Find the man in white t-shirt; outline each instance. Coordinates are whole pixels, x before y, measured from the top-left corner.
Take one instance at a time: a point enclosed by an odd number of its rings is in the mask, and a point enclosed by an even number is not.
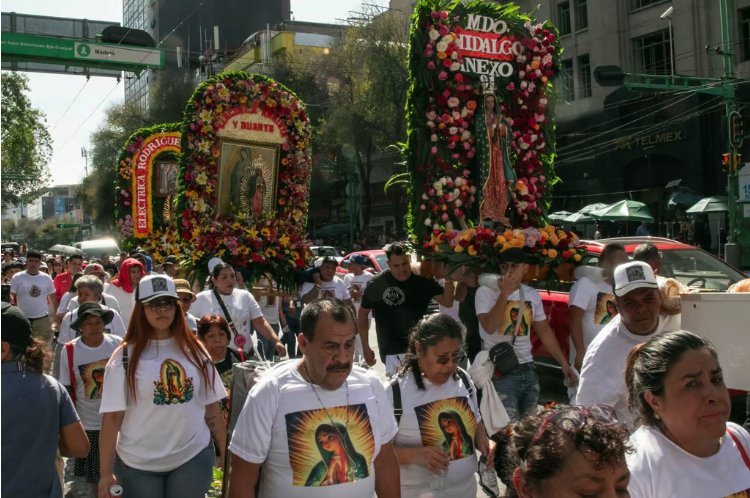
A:
[[[501,277],[498,291],[485,286],[480,286],[476,293],[475,304],[483,350],[491,350],[493,346],[505,342],[511,343],[519,364],[514,370],[507,372],[496,371],[492,381],[511,420],[518,420],[536,407],[540,390],[538,377],[534,368],[530,336],[533,328],[544,346],[560,365],[565,379],[568,383],[575,383],[575,378],[572,373],[554,334],[549,325],[538,291],[521,283],[522,278],[528,268],[527,258],[521,249],[508,249],[502,253],[503,261],[499,270]]]
[[[300,296],[304,303],[307,304],[318,298],[323,298],[332,297],[343,301],[348,304],[352,304],[352,298],[342,278],[336,276],[336,270],[338,263],[335,258],[328,256],[323,259],[320,268],[320,283],[305,282],[300,289]]]
[[[662,299],[654,272],[646,262],[631,262],[617,266],[614,271],[614,292],[619,314],[604,327],[594,339],[587,350],[583,362],[576,399],[577,404],[587,406],[594,404],[607,404],[615,409],[618,420],[626,424],[632,430],[635,426],[636,416],[629,410],[627,402],[627,392],[624,376],[627,357],[633,347],[645,342],[657,333],[671,330],[667,316],[660,314]]]
[[[42,259],[42,253],[35,251],[28,251],[26,261],[26,270],[13,275],[10,285],[11,296],[16,305],[28,318],[32,326],[32,336],[41,339],[50,345],[52,338],[50,314],[50,305],[52,310],[57,310],[58,303],[53,282],[49,275],[40,271]]]
[[[254,489],[260,477],[259,497],[305,498],[310,497],[338,498],[372,497],[375,491],[380,498],[400,497],[399,468],[392,445],[397,429],[392,408],[382,382],[374,373],[353,366],[355,335],[354,318],[349,307],[339,300],[327,298],[310,302],[302,312],[299,346],[303,354],[302,360],[282,363],[260,379],[250,392],[237,422],[229,449],[232,454],[229,495],[233,498],[255,497]]]
[[[606,245],[599,256],[598,268],[583,266],[576,270],[577,279],[571,288],[569,297],[570,362],[580,371],[586,349],[597,334],[617,314],[617,310],[612,289],[612,277],[614,268],[618,265],[628,261],[627,253],[622,245],[614,243]]]
[[[351,296],[355,312],[356,317],[361,306],[362,297],[367,286],[374,275],[366,270],[367,258],[361,254],[354,254],[347,260],[349,273],[344,276],[344,282]],[[361,340],[358,334],[356,342],[355,358],[360,358],[363,354]],[[372,314],[370,313],[367,319],[368,331],[371,322]]]

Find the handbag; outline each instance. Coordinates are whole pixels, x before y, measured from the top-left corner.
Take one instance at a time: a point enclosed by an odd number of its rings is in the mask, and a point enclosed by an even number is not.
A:
[[[243,350],[246,340],[244,336],[240,335],[228,311],[224,302],[216,289],[214,287],[213,292],[218,303],[221,309],[225,319],[229,327],[235,345],[239,350]],[[251,346],[250,353],[252,354],[253,349]]]
[[[519,331],[521,322],[523,318],[523,313],[519,312],[517,318],[513,338],[511,343],[505,342],[501,342],[492,347],[489,351],[489,358],[493,363],[497,372],[502,375],[507,374],[517,369],[520,365],[520,363],[514,349],[514,345]],[[523,288],[522,286],[519,289],[521,303],[525,303]]]

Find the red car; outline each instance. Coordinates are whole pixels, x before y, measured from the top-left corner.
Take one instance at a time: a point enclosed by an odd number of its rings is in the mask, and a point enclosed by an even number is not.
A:
[[[657,247],[662,257],[661,276],[671,277],[690,287],[716,291],[724,291],[733,284],[745,278],[743,273],[702,249],[670,239],[655,237],[623,237],[591,241],[585,240],[581,243],[588,249],[583,263],[592,266],[597,266],[600,252],[608,243],[617,243],[623,245],[630,256],[637,246],[644,243],[651,243]],[[539,290],[549,322],[566,357],[569,350],[569,312],[568,308],[570,284],[558,291],[549,291],[544,289],[544,283],[531,283]],[[543,346],[535,333],[532,337],[532,345],[536,366],[540,376],[548,377],[551,382],[559,383],[562,390],[562,383],[560,368]]]
[[[366,257],[368,261],[365,270],[376,275],[381,272],[387,269],[387,259],[384,251],[379,249],[374,249],[372,250],[357,251],[346,255],[340,263],[337,269],[337,275],[341,277],[350,272],[347,268],[348,264],[347,262],[350,256],[357,254],[360,254]]]

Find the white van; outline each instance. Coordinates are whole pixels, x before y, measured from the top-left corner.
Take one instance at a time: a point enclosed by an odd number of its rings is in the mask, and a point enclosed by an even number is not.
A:
[[[100,258],[102,254],[106,254],[112,257],[117,257],[120,253],[120,249],[114,239],[108,238],[89,240],[80,242],[76,242],[72,245],[81,250],[87,259]]]

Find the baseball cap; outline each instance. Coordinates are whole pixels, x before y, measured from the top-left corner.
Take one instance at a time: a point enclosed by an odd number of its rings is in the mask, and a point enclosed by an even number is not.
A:
[[[84,268],[84,272],[82,272],[86,275],[97,274],[101,274],[105,273],[104,267],[100,264],[96,263],[90,263]]]
[[[647,262],[635,261],[618,265],[614,271],[614,295],[621,297],[636,289],[643,288],[647,288],[658,289],[658,283],[652,268]]]
[[[33,343],[31,334],[32,330],[30,322],[23,312],[18,308],[6,302],[2,302],[1,337],[3,342],[7,342],[21,349],[24,349]]]
[[[531,257],[523,250],[519,248],[510,248],[505,250],[500,253],[498,259],[500,263],[531,263],[532,261]]]
[[[148,275],[141,279],[136,290],[136,300],[146,303],[160,297],[170,297],[175,299],[179,298],[176,291],[175,285],[173,280],[167,276],[163,275]]]
[[[163,266],[173,265],[177,265],[178,263],[177,257],[173,255],[170,255],[166,257],[164,261]]]
[[[321,261],[321,265],[324,264],[328,263],[332,263],[336,265],[338,265],[338,262],[336,258],[332,256],[325,256]]]
[[[192,290],[190,284],[187,280],[183,279],[174,279],[173,281],[175,285],[176,291],[178,294],[182,293],[189,294],[194,297],[196,297]]]
[[[209,260],[207,265],[209,273],[212,273],[215,267],[219,264],[223,263],[223,262],[222,258],[214,257]]]
[[[366,265],[367,261],[367,259],[364,255],[360,254],[354,254],[348,258],[348,263],[351,264]]]
[[[97,316],[102,318],[105,324],[107,324],[111,322],[114,316],[114,312],[109,309],[105,309],[97,302],[83,302],[76,310],[77,316],[75,320],[71,323],[70,327],[75,330],[79,330],[81,323],[89,316]]]

